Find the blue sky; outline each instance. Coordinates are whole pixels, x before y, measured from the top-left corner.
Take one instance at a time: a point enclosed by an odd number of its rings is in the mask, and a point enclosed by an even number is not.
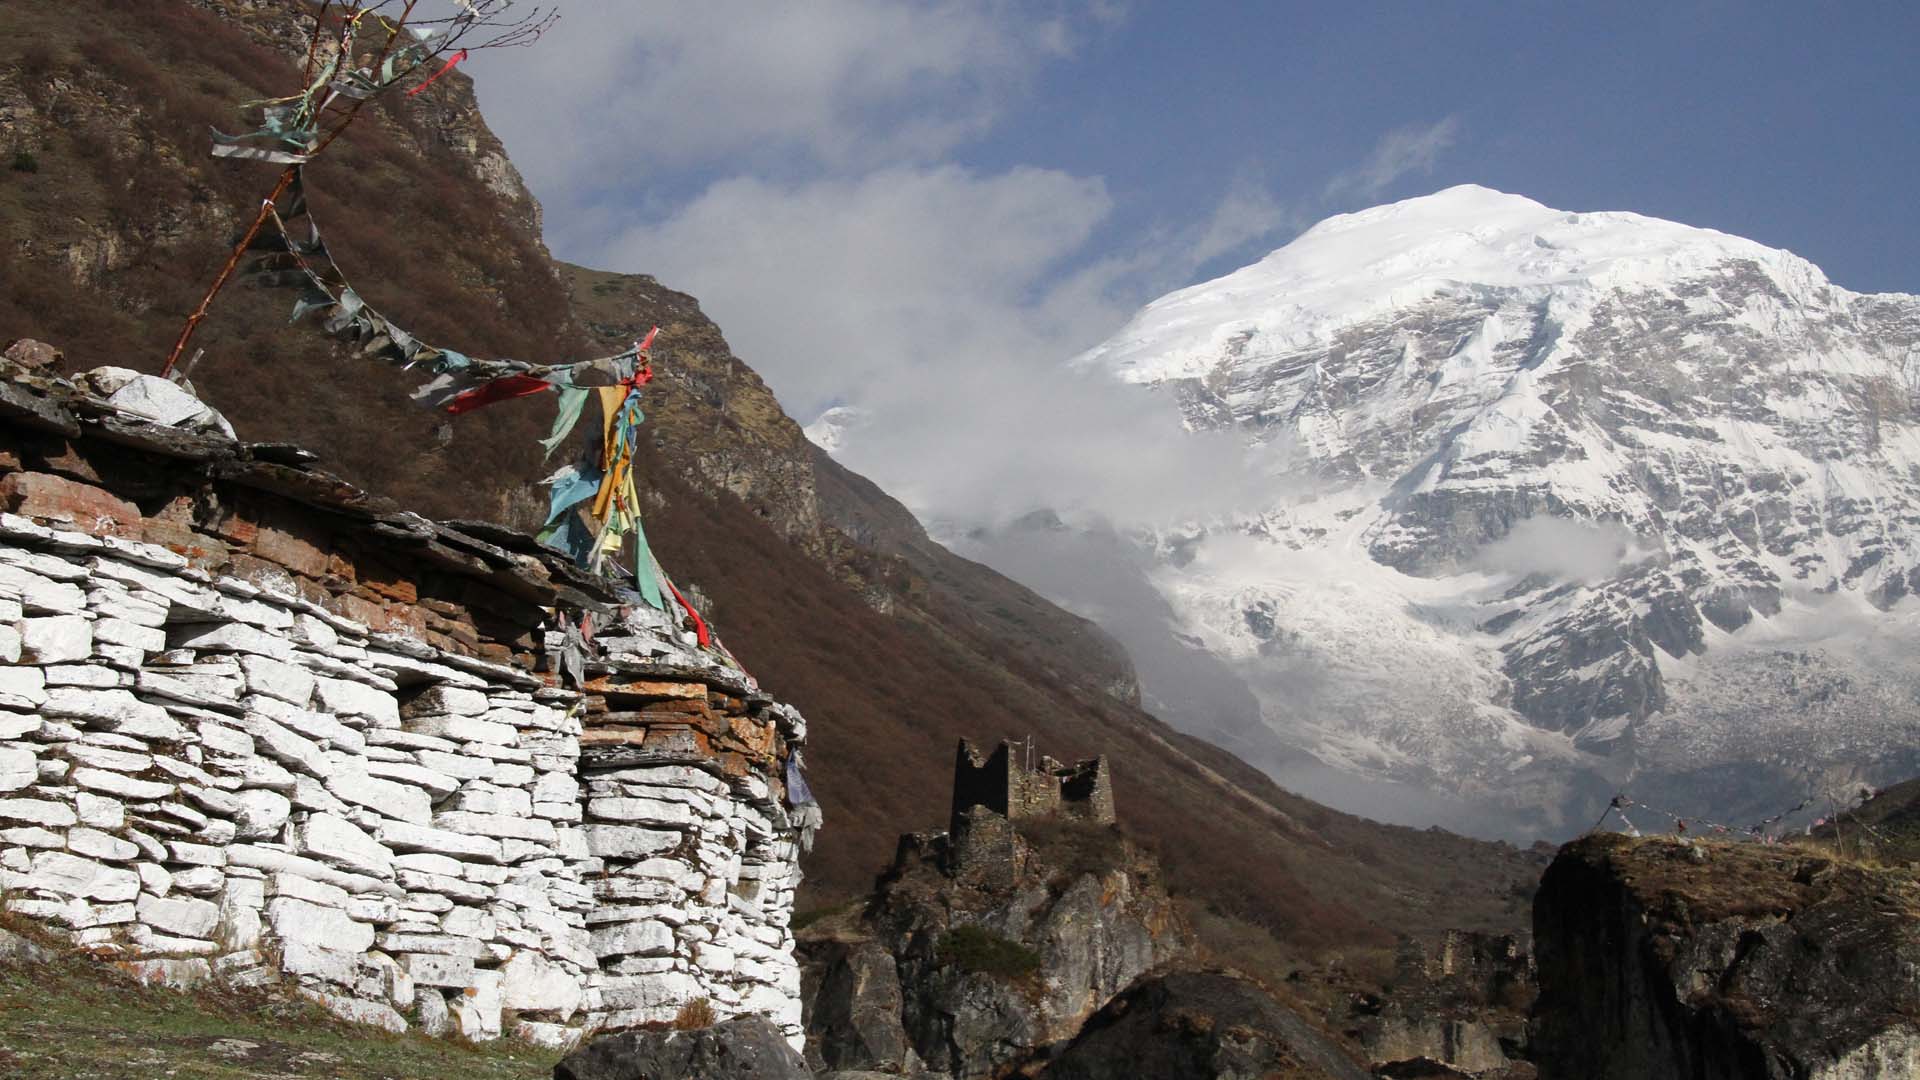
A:
[[[802,4],[561,0],[562,24],[535,48],[480,55],[473,65],[487,115],[546,207],[549,243],[564,259],[652,274],[695,295],[803,424],[836,403],[862,406],[870,417],[843,455],[925,515],[993,519],[1077,492],[1096,504],[1221,466],[1223,447],[1162,447],[1115,489],[1113,461],[1140,459],[1135,433],[1165,420],[1139,392],[1089,385],[1061,368],[1154,296],[1250,262],[1322,217],[1462,183],[1481,183],[1568,210],[1624,209],[1736,233],[1810,257],[1839,284],[1860,291],[1920,291],[1920,110],[1920,4],[1322,4],[814,0]]]

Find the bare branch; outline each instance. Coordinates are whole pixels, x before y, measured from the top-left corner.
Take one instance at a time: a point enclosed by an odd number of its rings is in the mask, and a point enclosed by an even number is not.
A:
[[[447,60],[414,89],[416,93],[472,50],[524,46],[537,41],[558,17],[557,9],[536,5],[515,10],[519,0],[428,0],[429,4],[448,3],[458,8],[442,18],[416,17],[422,0],[343,0],[333,15],[338,30],[330,41],[327,27],[334,0],[320,0],[314,15],[301,91],[289,97],[253,103],[265,109],[264,128],[248,136],[230,137],[215,152],[240,150],[231,155],[284,162],[287,166],[253,222],[183,328],[162,369],[163,376],[171,372],[214,299],[237,268],[241,255],[271,216],[280,197],[296,182],[302,164],[321,154],[355,120],[366,103],[443,57]],[[352,55],[362,32],[385,33],[377,53]],[[258,140],[267,140],[280,149],[266,151],[250,148]]]

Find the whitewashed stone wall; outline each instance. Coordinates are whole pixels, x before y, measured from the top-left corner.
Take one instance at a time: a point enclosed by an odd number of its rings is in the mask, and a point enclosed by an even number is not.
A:
[[[604,864],[593,886],[598,906],[588,914],[593,946],[604,973],[601,995],[608,1025],[618,1027],[671,1019],[686,1002],[707,998],[718,1014],[758,1013],[776,1020],[797,1041],[801,1026],[800,983],[788,922],[798,881],[796,844],[784,810],[765,781],[751,775],[732,783],[688,763],[616,766],[589,773],[586,782],[587,846]]]
[[[411,638],[374,632],[266,583],[209,577],[163,547],[42,527],[25,518],[0,514],[0,883],[7,908],[65,927],[80,944],[120,956],[132,969],[166,981],[290,979],[338,1013],[388,1027],[567,1042],[584,1030],[672,1018],[686,1003],[705,998],[717,1014],[771,1014],[799,1044],[799,985],[786,924],[799,877],[793,827],[767,778],[658,748],[597,759],[583,774],[576,697],[523,670],[435,650]],[[782,711],[787,738],[804,738],[798,715]]]

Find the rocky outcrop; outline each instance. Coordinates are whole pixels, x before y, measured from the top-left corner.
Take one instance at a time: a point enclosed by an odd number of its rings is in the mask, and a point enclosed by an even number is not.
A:
[[[779,1028],[760,1017],[742,1017],[708,1027],[689,1030],[635,1031],[600,1037],[561,1061],[553,1071],[554,1080],[746,1080],[814,1080],[801,1057],[783,1038]]]
[[[1565,846],[1546,873],[1534,908],[1540,991],[1534,1012],[1533,1051],[1542,1075],[1561,1080],[1851,1080],[1920,1075],[1920,889],[1911,870],[1880,869],[1789,847],[1694,842],[1598,834]]]
[[[1397,957],[1390,995],[1359,994],[1343,1029],[1379,1069],[1410,1068],[1422,1060],[1473,1075],[1505,1069],[1523,1054],[1526,1041],[1526,1012],[1534,993],[1532,963],[1525,942],[1512,936],[1453,931],[1427,949],[1409,941]]]
[[[1017,830],[997,813],[976,806],[962,815],[959,832],[903,836],[899,854],[864,911],[809,931],[802,949],[809,975],[809,1049],[820,1067],[912,1074],[925,1070],[957,1077],[989,1076],[1066,1043],[1094,1012],[1138,977],[1188,950],[1191,938],[1164,890],[1158,866],[1110,827],[1069,821],[1034,821]]]
[[[823,1068],[860,1070],[899,1075],[914,1073],[920,1059],[910,1044],[902,1020],[904,1002],[895,957],[868,933],[857,930],[846,934],[817,933],[806,939],[802,997],[811,1007],[807,1020],[809,1061]]]
[[[1046,1068],[1047,1080],[1132,1080],[1143,1076],[1162,1080],[1233,1080],[1250,1077],[1281,1077],[1314,1080],[1368,1080],[1369,1075],[1331,1037],[1313,1027],[1252,981],[1224,972],[1176,972],[1142,981],[1105,1006]]]

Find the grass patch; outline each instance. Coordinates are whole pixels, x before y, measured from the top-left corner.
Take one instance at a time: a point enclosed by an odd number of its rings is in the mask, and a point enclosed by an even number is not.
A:
[[[794,915],[790,921],[791,932],[797,933],[826,918],[854,910],[864,904],[864,899],[856,899],[837,904],[815,907]]]
[[[86,1077],[90,1080],[233,1080],[263,1076],[357,1080],[531,1080],[548,1077],[561,1054],[512,1041],[477,1044],[410,1033],[398,1036],[338,1019],[316,1005],[281,990],[242,990],[212,986],[185,992],[144,986],[106,962],[62,951],[46,962],[0,961],[0,1077]]]
[[[937,956],[943,964],[955,966],[971,974],[982,974],[1012,980],[1026,977],[1038,970],[1041,958],[1035,950],[981,927],[969,925],[958,927],[942,935],[937,946]]]
[[[1020,821],[1016,825],[1017,830],[1033,847],[1042,862],[1052,871],[1050,883],[1061,888],[1085,875],[1101,875],[1131,867],[1139,861],[1129,850],[1118,826],[1097,824],[1067,818]]]

